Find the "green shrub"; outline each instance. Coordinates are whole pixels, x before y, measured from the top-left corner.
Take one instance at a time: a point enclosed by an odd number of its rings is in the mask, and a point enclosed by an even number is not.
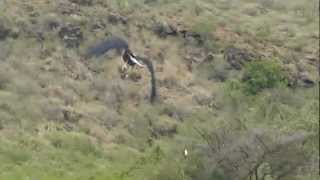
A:
[[[285,84],[286,80],[286,79],[282,71],[280,66],[277,62],[273,61],[255,61],[248,63],[245,67],[245,78],[243,79],[244,87],[245,92],[251,94],[256,94],[264,89],[268,88],[272,88],[278,86],[282,84]]]

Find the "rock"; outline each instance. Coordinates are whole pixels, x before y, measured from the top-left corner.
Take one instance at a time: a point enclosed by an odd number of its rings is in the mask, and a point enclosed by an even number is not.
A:
[[[83,40],[83,34],[80,27],[75,25],[69,24],[67,25],[62,27],[59,32],[59,36],[63,41],[64,42],[66,47],[69,48],[78,48],[80,44]]]
[[[79,121],[82,116],[81,114],[77,113],[73,110],[71,108],[67,109],[66,108],[62,110],[63,115],[64,119],[64,121],[66,121],[74,123]]]
[[[128,19],[125,17],[118,15],[114,14],[110,14],[108,17],[108,20],[110,23],[116,25],[114,24],[119,24],[119,23],[123,24],[127,24]]]
[[[10,37],[10,38],[14,38],[15,39],[19,37],[19,33],[20,33],[18,29],[12,28],[7,27],[5,24],[6,23],[3,23],[0,19],[0,41]]]
[[[224,57],[227,61],[233,68],[237,70],[241,70],[244,63],[247,62],[251,61],[255,59],[255,55],[254,55],[246,50],[233,47],[227,47],[224,52]]]
[[[0,23],[0,40],[4,40],[10,35],[11,31],[11,30],[4,25]]]
[[[165,22],[160,22],[156,20],[154,20],[154,22],[152,26],[151,25],[151,30],[160,37],[162,38],[166,38],[168,36],[180,36],[186,40],[187,44],[190,44],[203,45],[204,41],[204,38],[198,33],[191,31],[187,30],[185,27],[181,27],[181,24],[177,24]]]
[[[48,13],[48,14],[43,16],[39,22],[41,23],[39,23],[46,32],[59,29],[63,23],[61,22],[63,21],[60,17],[59,19],[59,15],[55,13]]]
[[[190,44],[194,44],[201,45],[205,42],[204,41],[200,34],[198,33],[186,30],[180,30],[179,32],[189,45]]]
[[[52,20],[54,19],[50,20],[47,22],[47,26],[49,30],[54,30],[59,28],[60,26],[60,22],[57,20]]]
[[[161,136],[167,136],[171,137],[177,133],[177,124],[168,122],[163,122],[161,123],[157,123],[153,125],[152,126],[152,136],[156,138],[159,138]]]
[[[288,82],[288,86],[293,88],[298,87],[302,87],[309,88],[314,87],[317,82],[317,77],[311,73],[307,71],[301,69],[300,70],[298,65],[292,63],[286,65],[283,70],[285,71],[288,76],[287,77]]]
[[[204,59],[202,63],[212,63],[214,60],[214,55],[211,53],[209,53]]]
[[[176,36],[178,35],[178,31],[177,31],[176,27],[165,22],[155,22],[153,26],[152,27],[153,32],[157,34],[159,37],[164,38],[168,36]]]
[[[89,6],[93,5],[93,1],[95,0],[69,0],[70,2],[80,5],[85,6]]]
[[[56,8],[56,11],[64,15],[80,14],[80,8],[77,4],[63,1],[61,2],[60,2]]]
[[[308,88],[314,87],[316,83],[316,79],[313,77],[312,76],[310,73],[306,72],[302,72],[301,74],[300,72],[298,79],[299,77],[298,83],[302,85],[303,87]]]
[[[190,110],[182,109],[179,107],[172,106],[168,106],[164,108],[161,113],[169,117],[179,121],[182,122],[186,119],[190,112]]]

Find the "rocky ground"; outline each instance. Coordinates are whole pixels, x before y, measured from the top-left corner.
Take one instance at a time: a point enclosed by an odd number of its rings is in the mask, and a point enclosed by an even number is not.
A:
[[[317,179],[319,124],[319,20],[318,1],[286,0],[282,1],[260,0],[222,0],[206,1],[178,0],[174,1],[158,0],[59,0],[55,1],[45,0],[1,0],[0,5],[0,163],[0,179],[140,179],[188,179],[192,180],[233,179]],[[149,104],[149,74],[145,69],[132,70],[127,79],[122,79],[119,69],[122,59],[113,52],[103,57],[93,58],[83,61],[83,56],[87,48],[110,36],[118,36],[126,39],[135,53],[151,60],[156,70],[158,98],[155,104]],[[185,149],[189,151],[189,157],[182,156]]]

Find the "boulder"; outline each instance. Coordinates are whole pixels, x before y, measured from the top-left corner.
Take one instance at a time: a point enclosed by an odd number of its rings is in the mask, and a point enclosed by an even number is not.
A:
[[[191,111],[190,109],[184,109],[177,106],[169,106],[171,105],[167,106],[161,111],[161,114],[165,115],[169,117],[178,121],[182,122],[190,115]]]
[[[61,14],[65,15],[80,14],[80,9],[79,5],[75,4],[76,3],[71,3],[66,1],[62,1],[61,3],[60,1],[56,8],[56,12],[60,13]]]
[[[127,24],[128,19],[126,17],[114,14],[111,14],[108,16],[108,20],[110,23],[116,25],[114,24],[119,24],[119,23],[123,24]]]
[[[168,36],[177,36],[178,34],[177,28],[172,25],[165,22],[155,22],[152,26],[152,28],[153,32],[157,34],[159,37],[164,38]]]
[[[310,73],[306,72],[303,72],[299,74],[298,79],[299,77],[298,81],[299,85],[300,85],[306,88],[310,88],[315,86],[316,82],[316,78],[313,77]]]
[[[68,0],[71,2],[79,5],[86,6],[92,6],[94,1],[95,0]]]
[[[244,63],[251,61],[255,59],[256,59],[255,55],[254,55],[246,50],[237,48],[235,47],[227,47],[224,52],[224,57],[225,59],[231,66],[232,67],[237,70],[241,70]]]
[[[301,69],[301,65],[293,64],[295,63],[289,63],[291,64],[286,64],[283,69],[286,74],[287,74],[288,86],[293,88],[297,87],[301,87],[310,88],[315,86],[317,82],[317,78],[316,74],[314,74],[308,71]]]
[[[186,41],[189,44],[193,44],[202,45],[204,42],[204,38],[198,33],[186,30],[180,30],[179,32]]]
[[[82,114],[80,114],[78,113],[73,110],[72,109],[72,108],[65,108],[62,110],[63,118],[64,116],[64,121],[65,121],[73,123],[77,122],[81,119],[79,118],[82,118]]]
[[[185,39],[187,44],[203,45],[204,43],[205,38],[200,35],[199,33],[192,31],[178,23],[171,23],[154,20],[154,21],[151,27],[151,30],[160,37],[163,38],[165,38],[169,36],[180,36],[184,39]]]
[[[52,19],[51,19],[47,21],[47,28],[50,30],[54,30],[59,28],[61,24],[58,20]]]

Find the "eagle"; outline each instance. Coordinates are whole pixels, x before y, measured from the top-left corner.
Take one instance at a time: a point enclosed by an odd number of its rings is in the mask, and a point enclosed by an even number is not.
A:
[[[88,48],[85,54],[85,59],[89,59],[89,58],[102,56],[108,52],[109,51],[114,49],[118,51],[118,52],[122,54],[122,59],[124,63],[121,67],[122,72],[123,71],[129,68],[128,67],[128,66],[132,68],[136,66],[143,68],[147,68],[150,73],[151,77],[150,103],[154,103],[155,100],[157,96],[156,87],[156,83],[154,67],[152,61],[151,61],[147,58],[138,56],[133,53],[130,49],[127,41],[119,37],[110,37],[103,41],[92,46]]]

